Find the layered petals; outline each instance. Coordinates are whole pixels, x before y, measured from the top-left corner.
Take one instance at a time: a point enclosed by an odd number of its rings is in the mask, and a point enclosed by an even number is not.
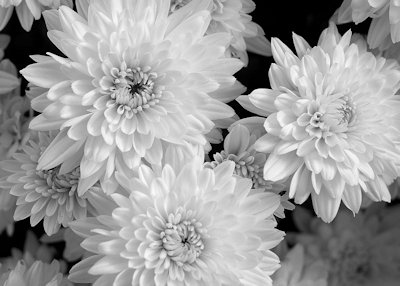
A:
[[[272,39],[272,51],[276,64],[272,65],[269,73],[272,89],[257,89],[248,95],[248,100],[238,99],[239,103],[246,108],[251,104],[255,106],[247,109],[258,114],[269,114],[264,123],[266,134],[258,139],[253,146],[260,152],[270,153],[264,167],[264,180],[281,180],[292,176],[289,193],[289,198],[295,198],[295,203],[302,203],[311,195],[315,211],[324,221],[329,222],[335,218],[341,201],[355,213],[359,212],[363,197],[375,201],[390,201],[390,194],[387,187],[399,174],[398,162],[400,154],[399,138],[400,134],[398,109],[400,105],[399,98],[396,94],[400,85],[400,68],[397,63],[373,55],[360,46],[350,43],[351,31],[340,37],[335,25],[332,25],[322,33],[317,46],[312,48],[299,36],[293,35],[297,55],[278,39]]]

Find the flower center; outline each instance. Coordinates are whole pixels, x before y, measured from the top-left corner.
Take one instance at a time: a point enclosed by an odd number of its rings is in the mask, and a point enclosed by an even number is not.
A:
[[[354,114],[355,108],[348,96],[344,96],[339,98],[333,102],[328,105],[326,112],[326,121],[331,125],[343,126],[347,127],[347,125],[353,121],[355,113]]]
[[[49,188],[43,189],[45,188],[37,188],[44,197],[51,197],[55,199],[65,195],[72,196],[74,195],[77,188],[80,176],[80,171],[79,167],[76,168],[69,173],[65,174],[59,174],[59,166],[52,169],[46,170],[40,170],[35,173],[41,178],[45,180]]]
[[[172,260],[179,266],[183,266],[185,264],[189,264],[194,263],[201,254],[204,249],[204,244],[202,238],[202,234],[204,231],[202,228],[202,224],[195,219],[185,220],[182,219],[182,211],[178,210],[175,214],[169,214],[165,229],[160,233],[160,237],[162,240],[162,245],[168,256]]]
[[[306,126],[306,131],[312,136],[320,138],[324,136],[324,132],[333,132],[338,133],[347,131],[349,126],[355,120],[355,107],[347,96],[341,96],[331,101],[320,104],[314,101],[309,104],[307,114],[302,115],[297,122],[302,126]]]
[[[124,115],[128,118],[132,118],[134,114],[142,111],[158,103],[162,93],[163,87],[157,86],[155,82],[157,75],[155,72],[151,72],[149,67],[142,68],[137,67],[135,68],[127,68],[123,69],[113,68],[111,71],[114,85],[110,89],[110,94],[112,101],[109,105],[116,103],[117,105],[117,111],[120,115]]]

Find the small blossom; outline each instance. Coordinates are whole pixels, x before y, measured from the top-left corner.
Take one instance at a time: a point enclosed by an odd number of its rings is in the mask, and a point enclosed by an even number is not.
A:
[[[12,15],[15,7],[15,10],[21,25],[25,31],[30,31],[34,20],[40,19],[42,11],[49,9],[56,9],[62,5],[68,5],[69,7],[73,7],[73,3],[72,0],[0,0],[0,32],[6,26]]]
[[[277,181],[292,176],[289,194],[289,198],[295,198],[296,203],[301,204],[311,195],[314,209],[317,215],[327,222],[332,221],[336,215],[341,201],[355,213],[360,209],[363,194],[375,201],[390,201],[391,197],[387,187],[399,174],[400,146],[400,133],[399,120],[400,98],[396,93],[400,86],[400,68],[397,62],[378,57],[362,49],[358,45],[350,43],[351,35],[350,30],[341,38],[335,26],[332,25],[321,34],[318,46],[311,48],[303,38],[293,35],[297,56],[278,39],[273,39],[272,46],[273,55],[276,63],[271,66],[269,76],[272,89],[257,89],[248,96],[242,96],[238,100],[244,107],[257,114],[268,117],[265,121],[264,126],[267,133],[256,141],[255,150],[270,154],[264,166],[264,179]]]
[[[254,148],[254,142],[266,132],[263,129],[260,133],[260,128],[250,130],[246,127],[240,124],[235,124],[231,129],[224,142],[224,150],[213,155],[213,161],[205,163],[205,167],[213,168],[226,161],[231,161],[235,163],[235,174],[241,177],[251,179],[253,183],[252,188],[280,194],[285,189],[285,185],[282,183],[276,183],[269,181],[263,180],[263,170],[267,157],[265,153],[257,152]],[[281,198],[282,205],[276,211],[275,215],[284,219],[284,209],[293,210],[294,206],[288,201],[288,195],[283,195]]]
[[[130,179],[118,173],[116,177],[123,189],[111,196],[118,205],[110,214],[71,222],[71,227],[76,233],[85,238],[81,246],[95,254],[74,266],[71,271],[70,279],[75,282],[94,282],[94,286],[104,283],[115,285],[147,285],[271,285],[270,275],[278,268],[278,259],[269,249],[277,245],[283,237],[283,233],[275,229],[276,222],[270,217],[279,205],[279,197],[274,194],[251,191],[251,181],[233,175],[234,165],[231,161],[223,163],[212,170],[202,166],[202,158],[197,158],[175,170],[167,163],[158,175],[149,168],[143,165],[139,168],[139,178]],[[95,280],[89,275],[96,275]]]

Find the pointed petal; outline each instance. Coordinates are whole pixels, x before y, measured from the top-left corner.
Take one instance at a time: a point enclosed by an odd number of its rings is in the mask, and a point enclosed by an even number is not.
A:
[[[264,180],[277,181],[284,179],[288,177],[292,174],[300,167],[303,162],[303,159],[297,156],[296,157],[296,152],[291,152],[283,155],[279,155],[274,153],[270,154],[264,167]]]

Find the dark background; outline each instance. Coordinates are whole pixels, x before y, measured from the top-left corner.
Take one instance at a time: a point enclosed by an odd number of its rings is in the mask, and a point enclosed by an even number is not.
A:
[[[341,4],[343,0],[309,0],[303,1],[255,0],[257,7],[252,14],[254,21],[263,27],[267,38],[278,37],[292,49],[292,31],[304,37],[312,46],[316,45],[320,34],[328,25],[330,17]],[[28,55],[50,52],[60,54],[46,36],[46,28],[43,19],[34,22],[32,29],[29,33],[22,29],[14,12],[12,19],[2,32],[11,36],[11,42],[5,53],[5,58],[9,58],[20,70],[32,62]],[[237,77],[247,88],[247,94],[256,88],[269,87],[268,76],[268,69],[273,59],[250,54],[248,67],[238,72]],[[11,247],[22,248],[25,237],[26,229],[30,227],[29,220],[16,223],[15,237],[9,238],[4,232],[0,237],[0,257],[9,256]],[[357,32],[366,33],[369,22],[356,26],[350,24],[339,27],[341,33],[350,28]],[[288,218],[279,223],[279,228],[286,231],[295,230],[289,213]],[[251,115],[234,103],[233,105],[241,118]],[[43,232],[42,223],[33,229],[39,237]],[[27,83],[24,80],[22,94]],[[62,247],[61,243],[58,247]]]

